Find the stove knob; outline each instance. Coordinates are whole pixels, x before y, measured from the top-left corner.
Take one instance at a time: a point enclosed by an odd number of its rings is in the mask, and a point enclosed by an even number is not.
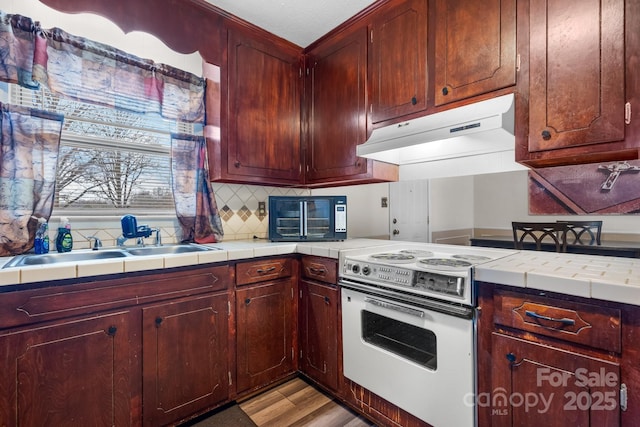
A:
[[[358,274],[360,271],[360,266],[358,264],[354,264],[352,267],[352,272],[356,274]]]
[[[362,269],[362,273],[366,276],[370,274],[371,272],[370,267],[368,266],[364,266]]]

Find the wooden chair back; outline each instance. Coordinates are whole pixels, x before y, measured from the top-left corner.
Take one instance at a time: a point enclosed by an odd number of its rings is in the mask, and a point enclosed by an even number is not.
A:
[[[601,245],[601,230],[603,221],[557,221],[567,224],[567,233],[566,238],[567,244],[596,245]]]
[[[516,249],[520,250],[524,249],[524,244],[527,242],[535,243],[535,250],[543,250],[542,245],[547,243],[555,246],[555,252],[566,252],[566,238],[567,224],[562,222],[512,222],[513,235],[514,245]]]

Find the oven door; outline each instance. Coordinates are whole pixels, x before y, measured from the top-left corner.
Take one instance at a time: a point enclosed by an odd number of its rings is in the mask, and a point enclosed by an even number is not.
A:
[[[455,316],[386,298],[375,293],[347,288],[342,286],[342,313],[344,376],[435,427],[453,426],[457,427],[474,426],[476,412],[472,402],[475,391],[474,323],[472,319]]]

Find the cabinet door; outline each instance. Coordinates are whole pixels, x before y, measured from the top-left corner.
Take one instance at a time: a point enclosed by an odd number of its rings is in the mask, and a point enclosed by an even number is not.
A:
[[[495,427],[542,425],[551,427],[578,426],[603,426],[614,427],[620,425],[619,390],[621,385],[619,364],[533,342],[527,341],[493,332],[492,337],[492,387],[488,396],[479,396],[479,405],[491,405],[492,420],[491,425]]]
[[[237,289],[236,294],[237,361],[237,391],[242,392],[268,384],[294,371],[294,361],[293,337],[295,333],[293,322],[293,287],[291,279],[269,282],[256,286],[241,288]]]
[[[367,173],[367,159],[356,157],[356,146],[366,141],[366,83],[367,33],[366,28],[361,28],[351,34],[326,43],[310,52],[308,60],[309,84],[309,129],[306,180],[312,182]]]
[[[528,23],[519,23],[518,37],[528,41],[528,46],[521,46],[529,61],[523,60],[523,71],[528,72],[528,79],[523,79],[522,93],[525,99],[528,91],[528,114],[518,114],[522,119],[528,121],[528,132],[518,138],[518,144],[522,146],[517,152],[517,160],[536,166],[549,166],[563,163],[553,162],[554,158],[569,158],[568,163],[584,163],[580,158],[588,159],[589,155],[615,150],[616,146],[606,144],[625,140],[625,47],[624,26],[625,2],[621,0],[531,0],[523,12],[529,15]],[[598,157],[591,157],[591,161],[598,161]]]
[[[299,50],[288,46],[272,43],[264,38],[259,38],[235,29],[228,29],[228,118],[227,153],[222,152],[229,179],[248,182],[291,184],[300,183],[302,175],[301,166],[300,135],[301,70]]]
[[[339,291],[335,286],[321,285],[306,281],[301,281],[301,305],[300,309],[301,329],[301,370],[310,377],[331,389],[337,390],[338,384],[338,360],[342,353],[338,348],[338,341]]]
[[[372,18],[369,37],[370,44],[369,71],[369,90],[371,106],[371,119],[373,123],[392,119],[427,109],[427,0],[406,0],[402,2],[394,2],[376,12]]]
[[[480,2],[476,0],[437,0],[435,6],[435,58],[435,105],[441,105],[513,85],[516,81],[516,0],[492,0]]]
[[[205,296],[143,308],[143,415],[144,425],[150,426],[165,425],[209,408],[222,401],[227,399],[229,383],[228,372],[228,298],[226,293],[215,296]]]
[[[130,325],[129,315],[126,311],[102,316],[46,324],[15,332],[8,332],[0,335],[0,358],[3,368],[0,374],[0,424],[10,426],[132,426],[138,421],[131,418],[137,413],[132,404],[131,385]]]

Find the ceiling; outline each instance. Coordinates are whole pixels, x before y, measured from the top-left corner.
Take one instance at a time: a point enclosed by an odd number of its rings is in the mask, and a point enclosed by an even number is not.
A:
[[[313,42],[376,1],[374,0],[238,0],[205,0],[208,2],[238,17],[287,40],[301,47],[306,47]]]

